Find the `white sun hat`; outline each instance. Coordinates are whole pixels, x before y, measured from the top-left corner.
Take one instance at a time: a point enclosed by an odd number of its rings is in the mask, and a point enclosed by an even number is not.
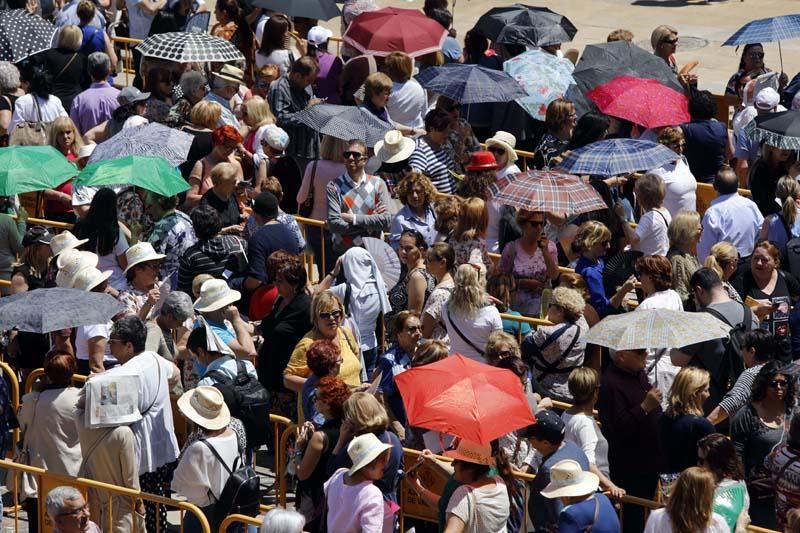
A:
[[[128,265],[124,272],[125,273],[138,264],[149,261],[158,260],[165,258],[165,255],[156,253],[151,244],[147,242],[141,242],[129,247],[125,253]]]
[[[386,451],[392,448],[392,445],[381,442],[374,433],[367,433],[353,438],[347,448],[347,452],[352,462],[352,466],[348,472],[351,476],[369,464]]]
[[[72,287],[81,290],[89,292],[105,281],[112,275],[112,271],[108,270],[102,272],[94,267],[90,267],[80,270],[73,278]]]
[[[215,386],[199,386],[181,395],[177,402],[179,409],[184,416],[202,428],[212,431],[222,429],[228,426],[231,418],[229,409],[225,403],[223,395]]]
[[[53,236],[50,242],[50,245],[53,256],[56,257],[63,252],[67,250],[76,248],[89,241],[86,239],[78,239],[69,231],[63,231],[57,235]]]
[[[493,146],[493,145],[501,147],[508,155],[508,164],[515,162],[518,158],[515,150],[516,138],[513,134],[503,131],[497,131],[494,136],[486,140],[485,143],[487,147]]]
[[[384,134],[384,139],[376,143],[374,149],[376,156],[381,162],[388,163],[394,163],[406,160],[410,157],[414,150],[416,145],[413,139],[406,137],[398,130],[390,130]]]
[[[56,286],[63,288],[72,288],[77,274],[81,271],[87,268],[94,268],[97,266],[99,259],[97,255],[93,253],[85,251],[80,251],[73,249],[69,249],[60,254],[57,261],[58,272],[56,276]]]
[[[241,292],[232,289],[228,286],[226,281],[218,279],[210,279],[203,283],[200,290],[200,295],[194,305],[195,309],[200,312],[209,312],[221,309],[241,299]]]
[[[597,491],[599,484],[599,478],[596,474],[583,470],[578,462],[570,459],[566,459],[558,462],[551,467],[550,472],[550,482],[545,488],[541,490],[541,495],[547,498],[573,497],[589,495]]]

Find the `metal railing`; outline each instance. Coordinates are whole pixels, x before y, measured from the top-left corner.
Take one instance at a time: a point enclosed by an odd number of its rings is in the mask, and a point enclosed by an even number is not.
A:
[[[240,514],[233,514],[227,516],[220,525],[219,533],[227,533],[229,527],[237,523],[250,525],[259,526],[263,523],[263,517],[252,517]]]

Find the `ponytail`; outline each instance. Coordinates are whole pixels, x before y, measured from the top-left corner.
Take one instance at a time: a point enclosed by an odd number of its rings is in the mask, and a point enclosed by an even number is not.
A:
[[[503,449],[499,446],[499,442],[496,439],[491,445],[493,454],[495,458],[495,465],[499,475],[503,480],[507,488],[508,495],[510,500],[519,492],[518,482],[513,476],[513,469],[507,455]]]
[[[709,254],[706,258],[703,264],[704,267],[709,268],[715,271],[719,275],[722,280],[723,276],[723,269],[716,258],[713,254]]]
[[[787,227],[792,228],[794,224],[797,217],[797,202],[794,197],[789,196],[784,199],[781,212],[782,217]],[[789,235],[789,240],[793,237]],[[798,187],[800,190],[800,185]]]

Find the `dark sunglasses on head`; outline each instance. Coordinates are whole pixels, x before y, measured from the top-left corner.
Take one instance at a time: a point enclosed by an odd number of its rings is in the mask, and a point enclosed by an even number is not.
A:
[[[356,151],[344,151],[343,154],[343,158],[346,160],[351,158],[358,159],[362,159],[365,155],[361,153]]]

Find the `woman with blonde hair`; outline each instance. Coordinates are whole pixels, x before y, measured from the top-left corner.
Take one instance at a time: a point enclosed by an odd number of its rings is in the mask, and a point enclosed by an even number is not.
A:
[[[630,243],[632,249],[640,252],[644,255],[657,255],[666,256],[669,249],[668,229],[671,222],[671,214],[663,205],[666,189],[665,184],[661,177],[655,174],[649,173],[636,180],[635,187],[636,200],[644,211],[635,230],[627,223],[625,209],[621,203],[616,203],[615,212],[622,220],[622,227],[626,237]]]
[[[709,397],[710,375],[706,370],[695,367],[685,367],[678,372],[669,391],[667,408],[659,420],[659,431],[666,462],[665,469],[666,475],[674,478],[676,474],[687,468],[698,464],[697,453],[697,444],[700,439],[715,432],[714,426],[705,418],[703,404]],[[662,476],[662,486],[665,481]]]
[[[201,100],[192,106],[189,115],[189,122],[181,126],[180,130],[193,136],[192,143],[186,161],[178,167],[186,180],[197,162],[210,154],[213,149],[212,133],[220,119],[222,112],[222,107],[218,103],[207,100]]]
[[[677,74],[677,62],[674,56],[677,47],[678,39],[678,31],[673,27],[666,25],[660,25],[654,29],[651,35],[651,44],[654,54],[664,60],[671,69]]]
[[[682,472],[673,486],[670,496],[667,502],[666,507],[654,510],[650,514],[645,527],[644,533],[728,533],[730,530],[723,517],[713,512],[714,493],[716,484],[713,474],[708,470],[698,467],[691,467]]]
[[[271,124],[275,124],[275,118],[266,99],[260,96],[253,96],[241,105],[242,125],[240,132],[244,139],[242,145],[244,149],[242,158],[244,161],[243,168],[248,169],[253,169],[253,155],[257,150],[256,142],[258,141],[257,134],[259,128]]]
[[[703,265],[705,267],[710,268],[718,273],[722,281],[723,287],[730,298],[742,304],[742,299],[738,292],[729,282],[738,269],[739,257],[737,248],[731,243],[727,241],[722,241],[717,243],[710,249],[710,253],[705,259]]]
[[[667,256],[672,265],[672,287],[679,295],[682,301],[686,301],[690,295],[689,279],[693,273],[701,267],[696,254],[696,247],[702,233],[701,216],[695,211],[682,210],[675,215],[668,230],[670,249]]]
[[[80,150],[83,145],[83,140],[74,122],[68,116],[61,116],[54,120],[51,125],[49,143],[66,157],[70,161],[74,162],[78,159]],[[53,189],[44,190],[45,206],[45,214],[47,219],[71,223],[75,223],[75,215],[72,209],[73,178]]]
[[[784,176],[779,179],[774,193],[781,205],[780,211],[766,217],[762,225],[759,240],[768,240],[774,243],[779,249],[782,255],[786,255],[786,248],[788,241],[800,235],[800,216],[798,216],[798,202],[800,202],[800,183],[794,177]]]
[[[572,137],[572,133],[577,123],[578,118],[574,104],[564,99],[556,99],[548,105],[545,118],[545,126],[546,132],[536,148],[533,164],[537,169],[550,168],[551,162],[565,151]]]
[[[454,278],[454,289],[448,302],[442,311],[442,319],[450,341],[451,353],[459,353],[478,362],[485,362],[487,342],[490,334],[496,331],[503,331],[502,322],[498,309],[489,303],[489,298],[479,277],[479,269],[472,264],[463,264],[457,268]]]
[[[454,248],[457,266],[467,264],[471,265],[480,270],[481,279],[485,280],[487,275],[492,269],[492,262],[488,254],[485,238],[489,220],[489,215],[486,202],[482,198],[473,197],[465,200],[461,205],[458,219],[450,242]]]
[[[391,52],[384,60],[382,71],[392,80],[392,97],[385,106],[395,122],[414,129],[424,129],[424,118],[428,105],[426,92],[419,83],[413,78],[414,70],[414,59],[404,52]]]
[[[60,28],[57,37],[56,46],[41,54],[42,61],[41,66],[47,70],[52,77],[52,94],[60,99],[65,110],[69,111],[73,100],[80,92],[89,87],[91,81],[88,74],[87,63],[87,54],[81,53],[81,47],[83,40],[83,31],[76,25],[69,24]]]

